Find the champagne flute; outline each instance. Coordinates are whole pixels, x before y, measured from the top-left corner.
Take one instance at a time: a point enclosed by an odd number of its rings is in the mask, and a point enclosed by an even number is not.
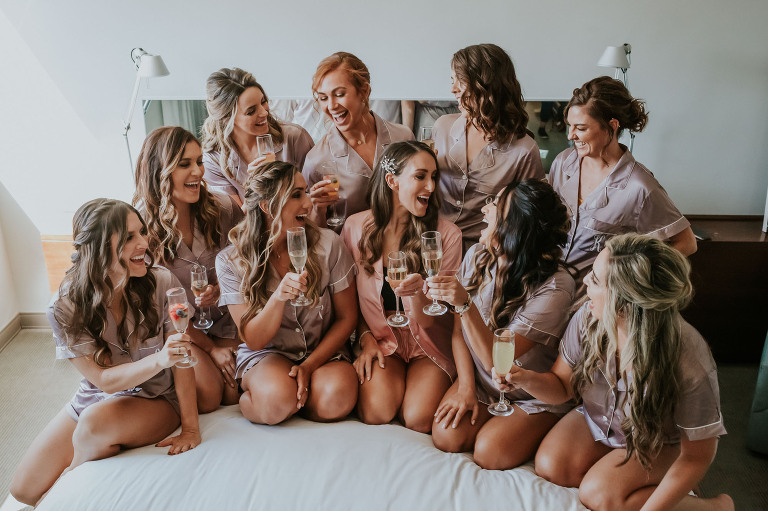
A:
[[[419,140],[425,144],[434,152],[435,150],[435,143],[432,137],[432,126],[427,127],[421,127],[420,129]]]
[[[175,287],[166,292],[169,316],[177,332],[183,334],[186,332],[188,325],[190,315],[186,292],[182,287]],[[186,350],[184,359],[174,365],[179,368],[190,368],[196,365],[198,360]]]
[[[208,287],[207,271],[205,266],[195,264],[191,270],[191,289],[196,298],[205,292]],[[209,307],[199,307],[200,312],[199,316],[193,325],[196,329],[205,330],[209,328],[213,325],[213,321],[208,317]]]
[[[261,135],[256,138],[257,149],[258,155],[266,158],[265,162],[274,162],[276,159],[272,137],[269,133],[265,135]]]
[[[405,253],[401,251],[393,251],[388,254],[388,280],[393,290],[398,287],[401,281],[404,280],[407,274],[407,257]],[[396,294],[395,298],[396,306],[395,314],[388,317],[386,322],[393,327],[403,327],[409,325],[409,319],[406,315],[401,314],[399,305],[400,299]]]
[[[495,330],[494,334],[493,355],[493,363],[495,371],[502,379],[509,371],[514,363],[515,347],[514,332],[504,328]],[[499,403],[488,405],[488,411],[492,414],[498,416],[506,416],[511,415],[514,411],[514,407],[505,397],[505,392],[500,389],[500,394]]]
[[[440,233],[436,231],[429,231],[421,234],[422,254],[423,264],[428,277],[437,276],[440,270],[442,259],[442,246]],[[423,308],[424,313],[431,316],[438,316],[446,313],[448,309],[446,305],[438,303],[437,299],[433,299],[433,303]]]
[[[346,201],[340,195],[340,182],[337,173],[337,166],[335,161],[331,160],[321,163],[321,171],[323,175],[323,180],[330,181],[330,186],[336,191],[329,193],[329,196],[337,196],[337,201],[328,207],[328,212],[326,220],[327,225],[332,228],[336,228],[342,226],[344,222],[346,214]]]
[[[297,273],[301,274],[304,270],[307,257],[307,244],[305,230],[303,227],[294,227],[287,230],[287,239],[288,251],[291,262]],[[304,296],[304,292],[299,292],[299,296],[290,302],[293,306],[305,306],[311,304],[311,300]]]

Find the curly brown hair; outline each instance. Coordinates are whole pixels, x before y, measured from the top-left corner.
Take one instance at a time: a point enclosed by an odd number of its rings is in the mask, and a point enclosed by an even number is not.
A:
[[[453,55],[451,66],[458,80],[467,89],[461,99],[462,107],[467,111],[471,123],[492,141],[507,143],[514,137],[523,138],[526,134],[526,126],[528,122],[528,115],[525,109],[521,87],[516,77],[515,68],[508,54],[499,46],[492,44],[480,44],[467,47],[458,51]]]

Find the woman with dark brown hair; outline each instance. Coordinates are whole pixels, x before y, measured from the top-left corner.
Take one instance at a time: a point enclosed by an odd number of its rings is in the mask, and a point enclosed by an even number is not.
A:
[[[524,105],[520,84],[517,80],[514,66],[508,54],[498,46],[491,44],[481,44],[467,47],[455,53],[452,60],[452,92],[458,101],[460,113],[442,116],[435,124],[432,131],[440,170],[440,186],[443,197],[442,213],[462,230],[464,241],[464,251],[477,242],[484,226],[482,209],[488,197],[493,197],[508,183],[529,178],[544,178],[544,172],[538,146],[526,129],[528,118]]]
[[[620,81],[603,76],[591,80],[573,91],[573,96],[565,110],[570,139],[574,145],[557,156],[550,169],[549,181],[569,210],[571,226],[563,258],[580,271],[577,277],[577,298],[583,296],[585,289],[581,283],[596,257],[611,237],[628,232],[635,232],[666,241],[686,256],[697,250],[696,241],[688,221],[675,206],[663,188],[646,167],[636,161],[627,147],[619,143],[619,137],[625,129],[638,134],[644,129],[648,120],[644,102],[634,98]]]

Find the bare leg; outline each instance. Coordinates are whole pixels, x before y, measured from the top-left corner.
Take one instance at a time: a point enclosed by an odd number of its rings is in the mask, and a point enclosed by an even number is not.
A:
[[[524,463],[533,456],[542,440],[560,418],[549,412],[536,413],[530,415],[515,405],[513,414],[505,417],[492,417],[480,430],[475,441],[474,460],[482,468],[492,470],[504,470],[516,467]]]
[[[357,402],[358,388],[358,382],[356,373],[352,365],[345,361],[333,361],[325,364],[314,371],[311,378],[311,384],[309,394],[303,413],[310,420],[321,422],[329,422],[343,419],[351,412]]]
[[[398,356],[387,356],[385,360],[385,368],[383,369],[376,363],[372,364],[372,374],[371,379],[363,382],[359,388],[359,397],[357,409],[359,417],[365,424],[386,424],[392,421],[402,405],[405,389],[405,364]]]
[[[53,485],[65,469],[71,464],[74,454],[72,439],[77,424],[63,408],[35,438],[22,459],[13,477],[10,488],[10,492],[17,501],[34,506],[40,499]]]
[[[82,412],[73,435],[74,456],[69,469],[73,469],[84,462],[101,459],[115,455],[123,448],[132,448],[157,443],[171,434],[180,424],[179,416],[169,402],[162,398],[149,399],[134,397],[116,397],[91,405]]]
[[[191,348],[192,353],[198,360],[198,364],[194,367],[196,387],[198,411],[202,414],[211,412],[217,409],[220,404],[225,385],[219,370],[207,353],[196,345],[193,344]]]
[[[241,382],[244,392],[239,401],[241,410],[244,416],[252,422],[260,424],[277,424],[291,417],[299,410],[297,397],[298,389],[296,380],[289,376],[289,372],[294,363],[281,355],[275,354],[269,354],[245,373]]]
[[[400,413],[403,424],[409,429],[424,433],[431,433],[434,415],[441,400],[451,384],[449,376],[429,358],[421,358],[408,362],[405,384],[405,393]]]
[[[455,428],[448,424],[434,422],[433,417],[432,430],[432,439],[435,447],[445,452],[469,452],[473,450],[476,437],[481,427],[492,417],[485,405],[479,402],[479,413],[475,425],[471,424],[471,410],[464,414]],[[452,389],[453,391],[458,386],[458,382],[454,382]]]
[[[598,461],[586,474],[579,488],[579,498],[586,507],[595,511],[619,509],[626,510],[638,510],[643,506],[679,455],[679,445],[665,445],[659,455],[654,461],[650,471],[646,471],[634,457],[622,465],[626,454],[626,449],[614,449]],[[714,499],[702,499],[686,495],[673,509],[683,511],[733,509],[733,503],[727,495],[722,495]]]
[[[588,470],[600,459],[611,451],[610,447],[595,441],[582,414],[575,409],[564,416],[549,432],[542,441],[535,458],[535,470],[538,475],[560,486],[573,487],[578,487]]]

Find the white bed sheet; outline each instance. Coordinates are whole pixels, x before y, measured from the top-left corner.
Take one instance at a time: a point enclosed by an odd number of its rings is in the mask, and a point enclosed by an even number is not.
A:
[[[556,486],[535,475],[531,464],[508,471],[487,471],[474,464],[470,455],[444,453],[433,447],[430,436],[414,432],[398,425],[367,426],[354,419],[332,424],[322,424],[294,418],[279,426],[258,426],[246,421],[236,404],[199,417],[203,443],[192,451],[176,456],[166,456],[166,449],[149,446],[124,452],[112,458],[83,464],[60,479],[37,509],[46,510],[241,510],[249,509],[288,510],[400,509],[441,510],[513,509],[520,510],[583,510],[575,490]]]

